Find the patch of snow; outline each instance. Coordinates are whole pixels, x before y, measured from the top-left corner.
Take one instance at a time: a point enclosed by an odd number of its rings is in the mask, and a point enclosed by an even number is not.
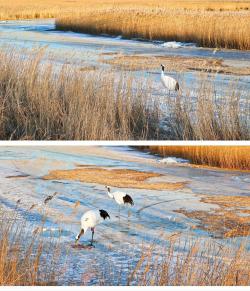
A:
[[[172,164],[185,163],[189,163],[189,161],[185,159],[173,157],[166,157],[168,158],[164,158],[160,160],[159,159],[159,163],[168,164]]]
[[[195,44],[194,43],[190,43],[180,42],[173,41],[169,42],[165,42],[161,44],[162,47],[169,48],[177,48],[186,47],[195,46]]]

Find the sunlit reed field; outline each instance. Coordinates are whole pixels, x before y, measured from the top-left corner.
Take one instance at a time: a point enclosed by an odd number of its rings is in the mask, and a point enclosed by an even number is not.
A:
[[[204,47],[211,47],[246,50],[250,49],[250,41],[249,37],[250,27],[249,16],[250,18],[250,12],[224,12],[173,10],[160,7],[154,8],[145,8],[141,9],[133,8],[128,9],[120,8],[113,8],[108,10],[87,12],[82,12],[78,15],[62,16],[56,19],[56,28],[60,30],[67,30],[86,33],[97,34],[121,35],[125,38],[136,38],[150,40],[177,41],[194,43]]]
[[[250,24],[248,20],[250,15],[250,1],[196,1],[192,0],[174,1],[158,1],[154,0],[148,1],[133,1],[119,0],[115,1],[111,0],[101,1],[96,0],[84,1],[77,0],[73,1],[62,1],[56,0],[48,1],[39,1],[24,0],[10,1],[0,0],[0,19],[52,18],[57,18],[57,27],[58,29],[97,34],[106,33],[114,35],[121,35],[128,38],[134,37],[152,40],[172,40],[190,42],[194,42],[201,46],[231,48],[246,50],[250,49],[250,41],[249,36],[250,28]]]
[[[167,1],[161,0],[160,1],[154,0],[145,1],[147,0],[136,1],[132,0],[103,0],[105,1],[97,0],[76,0],[72,1],[62,0],[38,0],[34,1],[30,0],[8,0],[10,1],[0,0],[0,19],[17,19],[40,18],[53,18],[63,15],[61,14],[79,12],[79,9],[83,11],[87,9],[92,10],[107,8],[148,8],[153,9],[157,7],[161,7],[171,9],[202,10],[200,11],[233,11],[250,10],[250,0],[240,0],[218,1],[213,0],[209,1],[191,0],[181,0],[177,1],[171,0]]]
[[[183,242],[183,238],[177,235],[175,238],[170,237],[165,246],[162,246],[162,251],[156,255],[155,252],[156,244],[152,244],[148,246],[141,245],[141,255],[134,266],[128,266],[125,262],[119,267],[114,265],[105,256],[102,268],[95,270],[97,278],[97,285],[113,285],[113,283],[121,273],[126,277],[127,285],[148,285],[171,286],[194,285],[205,286],[209,285],[228,286],[247,286],[250,282],[250,266],[247,258],[249,255],[244,242],[240,246],[234,248],[221,244],[211,241],[203,242],[199,240],[187,240]],[[43,223],[41,220],[41,227],[24,231],[26,224],[21,218],[18,218],[18,211],[14,211],[6,213],[1,208],[0,217],[0,286],[17,286],[56,285],[67,284],[64,278],[74,265],[70,258],[71,247],[60,244],[60,239],[49,238],[45,239],[42,235],[42,227]],[[91,266],[82,277],[88,278],[88,272],[92,273]],[[114,270],[107,276],[107,270]],[[80,285],[86,285],[84,279]],[[72,280],[69,285],[75,285]],[[183,252],[176,252],[181,248]],[[113,278],[114,274],[116,274],[116,278]],[[66,254],[65,247],[67,248]]]
[[[191,163],[201,165],[232,169],[245,170],[250,170],[250,147],[246,146],[148,146],[142,148],[150,151],[150,152],[158,154],[164,157],[173,156],[188,159]]]
[[[241,97],[241,93],[232,85],[222,98],[218,98],[214,92],[212,84],[205,79],[197,80],[201,84],[196,102],[190,102],[192,95],[187,91],[180,94],[174,99],[166,95],[160,106],[160,97],[153,96],[154,90],[149,81],[139,77],[135,77],[131,72],[107,70],[82,71],[66,65],[58,66],[42,63],[43,51],[26,51],[27,58],[21,58],[14,49],[7,52],[1,51],[0,57],[0,138],[5,140],[10,139],[26,139],[47,140],[51,139],[60,140],[97,140],[172,139],[190,139],[227,140],[249,139],[250,134],[249,121],[249,100]],[[167,113],[161,107],[167,107]]]

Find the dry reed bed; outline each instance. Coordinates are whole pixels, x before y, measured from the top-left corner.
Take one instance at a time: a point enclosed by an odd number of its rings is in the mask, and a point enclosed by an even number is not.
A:
[[[0,0],[0,19],[56,18],[57,16],[57,28],[65,30],[69,30],[99,34],[104,33],[116,35],[122,35],[129,38],[136,37],[148,39],[167,40],[173,40],[195,42],[202,46],[215,47],[235,48],[245,50],[250,49],[250,41],[249,37],[250,25],[248,20],[250,13],[250,1],[196,1],[192,0],[180,1],[159,1],[155,0],[147,1],[108,0],[104,1],[90,0],[76,0],[72,3],[71,1],[47,0],[43,1],[19,0]]]
[[[62,0],[38,0],[34,1],[30,0],[0,0],[0,19],[19,19],[42,18],[52,18],[71,13],[77,13],[81,11],[112,8],[116,7],[117,8],[151,8],[162,7],[170,9],[202,10],[213,11],[231,11],[250,10],[250,0],[245,0],[217,1],[213,0],[209,1],[189,0],[182,1],[168,0],[170,1],[146,0],[135,1],[133,0],[107,0],[103,1],[95,0],[76,0],[72,1]]]
[[[171,286],[248,286],[250,282],[250,265],[248,260],[246,259],[249,254],[246,248],[246,242],[237,248],[232,248],[222,243],[218,243],[209,239],[204,242],[197,240],[186,240],[177,235],[170,240],[170,245],[164,249],[160,255],[154,255],[155,245],[144,249],[140,258],[137,263],[136,267],[131,271],[128,280],[128,285],[146,285]]]
[[[22,219],[18,218],[18,212],[15,210],[10,213],[0,208],[0,286],[20,286],[49,285],[53,285],[57,284],[58,279],[63,269],[58,270],[58,262],[61,257],[61,253],[57,244],[52,240],[45,242],[40,233],[36,231],[29,233],[25,231],[26,223]]]
[[[42,53],[27,51],[21,59],[19,51],[11,50],[7,52],[1,50],[0,58],[0,139],[34,139],[41,140],[45,139],[84,140],[172,139],[219,140],[246,140],[250,138],[250,99],[242,96],[242,91],[238,91],[235,84],[228,85],[228,90],[219,99],[214,89],[213,80],[204,78],[195,80],[198,85],[198,93],[196,97],[186,90],[183,83],[183,91],[174,98],[166,95],[161,108],[159,102],[163,97],[157,97],[150,81],[139,77],[134,77],[130,72],[107,70],[83,71],[67,66],[45,65],[42,60]],[[167,112],[163,113],[163,107],[167,108]]]
[[[188,159],[191,163],[201,165],[223,168],[245,170],[250,170],[250,146],[146,146],[140,148],[149,150],[153,153],[159,154],[164,157],[169,156],[173,156]]]
[[[152,40],[191,42],[197,43],[199,46],[208,47],[214,47],[246,50],[250,50],[250,40],[249,36],[250,28],[250,24],[248,20],[250,16],[250,12],[226,12],[196,11],[172,10],[164,8],[147,8],[139,9],[135,8],[127,9],[119,7],[97,11],[83,11],[78,14],[57,17],[56,28],[60,30],[67,30],[86,33],[97,34],[121,35],[125,38],[136,38]]]
[[[71,139],[75,140],[96,139],[100,140],[157,138],[159,127],[159,113],[157,103],[152,104],[150,93],[145,93],[145,83],[133,80],[130,76],[122,74],[116,75],[111,71],[106,72],[100,71],[96,73],[84,72],[67,67],[58,68],[43,64],[40,55],[36,53],[29,54],[27,59],[21,59],[14,51],[6,53],[0,53],[0,139]]]

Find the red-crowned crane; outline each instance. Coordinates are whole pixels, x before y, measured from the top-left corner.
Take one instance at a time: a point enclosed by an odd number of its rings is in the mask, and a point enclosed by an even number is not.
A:
[[[119,206],[122,205],[130,204],[132,207],[134,204],[134,202],[130,195],[127,194],[127,193],[119,191],[113,192],[111,194],[111,188],[109,186],[105,186],[105,187],[107,190],[108,196],[116,201],[116,202]]]
[[[82,235],[85,234],[89,227],[91,229],[92,233],[92,237],[90,246],[93,246],[93,242],[95,227],[99,224],[103,222],[106,218],[109,218],[110,219],[108,212],[102,209],[98,210],[90,210],[83,214],[83,215],[81,218],[81,228],[80,232],[76,237],[76,243],[77,243]]]
[[[165,75],[164,71],[165,67],[165,66],[161,64],[162,71],[161,72],[161,81],[164,87],[170,91],[178,91],[179,89],[179,83],[173,78],[169,76]]]

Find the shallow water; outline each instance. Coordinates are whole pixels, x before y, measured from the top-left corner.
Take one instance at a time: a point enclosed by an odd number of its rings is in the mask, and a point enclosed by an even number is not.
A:
[[[192,168],[175,165],[164,165],[158,162],[159,157],[144,153],[128,147],[106,147],[98,149],[99,153],[74,148],[68,149],[61,147],[43,147],[37,148],[29,147],[0,147],[0,204],[5,209],[17,209],[18,215],[26,220],[31,230],[41,225],[42,214],[46,211],[47,219],[43,229],[44,238],[52,237],[60,238],[61,244],[66,248],[70,258],[71,267],[61,284],[82,284],[85,272],[89,272],[90,267],[98,271],[98,276],[94,271],[87,284],[97,284],[100,280],[100,272],[105,273],[104,262],[112,265],[114,269],[123,268],[128,265],[134,266],[140,256],[142,245],[149,246],[154,242],[157,246],[156,250],[168,242],[168,237],[177,233],[181,233],[183,243],[186,238],[192,239],[197,238],[201,240],[213,239],[213,235],[200,229],[192,229],[196,221],[174,211],[183,208],[190,210],[206,210],[217,206],[202,203],[196,194],[226,195],[249,196],[250,182],[249,174],[245,173]],[[120,213],[117,205],[107,196],[104,185],[85,183],[77,181],[53,180],[42,180],[42,176],[55,169],[74,169],[80,164],[84,165],[88,164],[105,167],[150,171],[165,174],[159,179],[171,182],[190,181],[185,188],[177,191],[168,190],[160,191],[137,189],[122,189],[132,195],[136,206],[129,208],[121,208]],[[81,215],[88,209],[106,209],[112,218],[97,226],[95,237],[95,249],[72,248],[75,236],[79,232]],[[58,191],[55,198],[45,206],[43,202],[46,197]],[[91,236],[90,231],[80,239],[82,244],[88,244]],[[233,241],[234,245],[240,243],[241,237]],[[74,206],[78,200],[81,205],[75,210]],[[117,276],[111,280],[111,284],[116,284]],[[126,283],[125,273],[122,282]],[[16,203],[17,199],[21,199],[20,204]],[[36,205],[33,209],[29,210],[32,205]],[[233,244],[230,240],[226,243]]]
[[[55,31],[55,20],[28,20],[0,22],[0,46],[13,46],[16,48],[31,48],[46,47],[45,60],[59,64],[63,64],[67,63],[80,68],[84,66],[94,65],[104,69],[110,66],[100,62],[100,54],[105,53],[120,53],[128,55],[142,55],[151,58],[155,56],[182,56],[208,58],[214,58],[213,49],[201,48],[194,45],[171,42],[167,43],[132,40],[127,40],[120,37],[96,36],[71,32]],[[216,90],[219,95],[227,91],[229,83],[235,82],[241,91],[244,97],[250,89],[250,76],[242,76],[218,74],[210,74]],[[221,50],[216,53],[216,58],[222,58],[226,65],[231,65],[237,67],[250,66],[250,51],[226,50]],[[191,90],[191,96],[195,95],[195,91],[199,86],[193,82],[198,76],[202,77],[202,73],[192,71],[181,73],[181,77],[175,72],[167,72],[172,76],[176,77],[185,88]],[[161,86],[159,81],[160,71],[154,70],[146,70],[143,78],[151,79],[154,84],[155,89],[159,95],[166,94]]]

